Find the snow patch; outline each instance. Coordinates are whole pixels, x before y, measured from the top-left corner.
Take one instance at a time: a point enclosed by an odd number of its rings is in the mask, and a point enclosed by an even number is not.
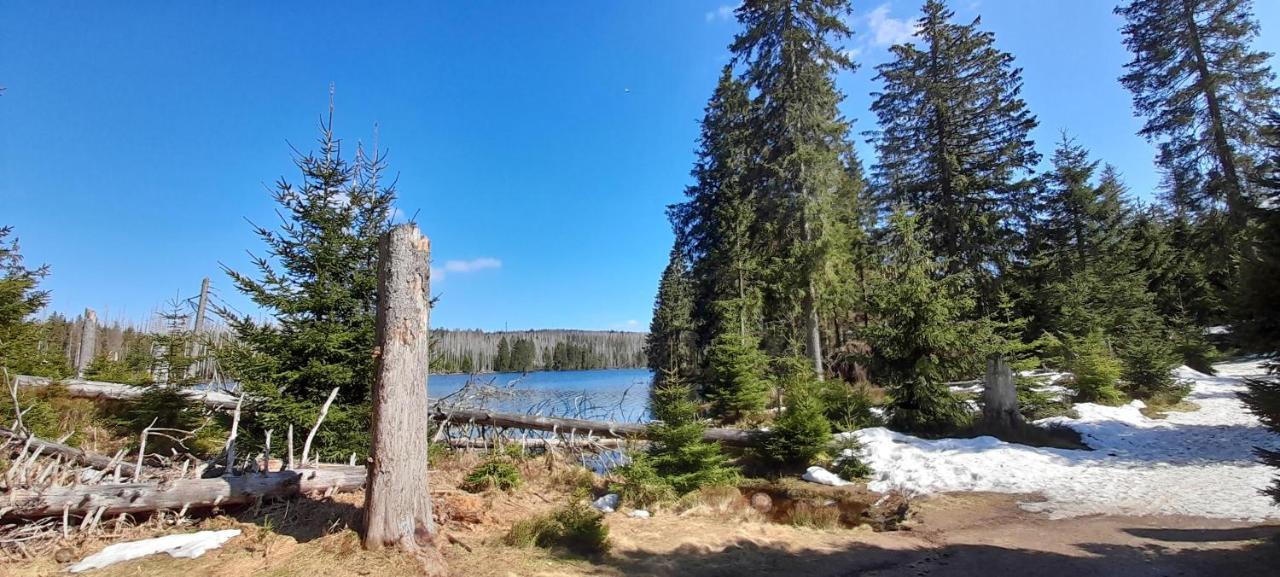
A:
[[[1194,412],[1171,412],[1165,419],[1150,419],[1140,413],[1141,401],[1115,407],[1086,403],[1074,405],[1079,418],[1057,417],[1037,422],[1067,426],[1079,432],[1092,451],[1039,448],[1007,443],[992,437],[927,440],[875,427],[847,434],[860,442],[863,461],[877,471],[868,487],[881,493],[897,489],[914,495],[952,491],[982,491],[1044,495],[1044,501],[1022,503],[1023,509],[1046,512],[1054,519],[1092,514],[1137,515],[1172,514],[1257,521],[1280,518],[1280,512],[1260,490],[1268,485],[1275,471],[1257,462],[1253,447],[1280,449],[1280,435],[1269,433],[1235,396],[1244,389],[1243,378],[1266,373],[1259,360],[1215,365],[1219,376],[1209,376],[1184,366],[1174,370],[1175,378],[1191,381],[1193,389],[1186,399],[1200,407]]]
[[[843,486],[851,484],[820,466],[810,466],[802,476],[802,480],[832,486]]]
[[[105,567],[121,562],[135,559],[159,553],[166,553],[175,558],[197,558],[210,550],[218,548],[226,542],[242,533],[238,528],[218,531],[202,531],[193,533],[170,535],[137,541],[112,544],[97,553],[86,558],[69,568],[69,572],[76,573]]]
[[[605,513],[611,513],[615,511],[619,504],[620,498],[618,494],[609,493],[599,498],[592,502],[592,506],[598,510]]]

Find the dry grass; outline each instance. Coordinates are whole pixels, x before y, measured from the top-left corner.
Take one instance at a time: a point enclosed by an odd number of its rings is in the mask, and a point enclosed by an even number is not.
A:
[[[1146,406],[1139,410],[1146,418],[1155,419],[1162,419],[1167,418],[1169,412],[1192,412],[1200,409],[1199,405],[1189,401],[1183,400],[1170,404],[1154,400],[1146,402]]]

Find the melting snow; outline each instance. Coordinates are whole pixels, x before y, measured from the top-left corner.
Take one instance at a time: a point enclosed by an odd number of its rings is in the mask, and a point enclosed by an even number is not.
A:
[[[1078,431],[1093,451],[1050,449],[1005,443],[994,438],[925,440],[876,427],[852,433],[863,445],[864,461],[877,472],[869,487],[877,491],[900,490],[916,494],[952,491],[986,491],[1008,493],[1040,493],[1046,501],[1022,503],[1023,509],[1046,512],[1053,518],[1098,514],[1148,515],[1173,514],[1258,521],[1280,518],[1280,509],[1260,493],[1276,472],[1256,462],[1253,447],[1280,448],[1280,436],[1268,432],[1235,396],[1244,387],[1242,377],[1265,374],[1259,363],[1248,361],[1216,365],[1219,376],[1209,376],[1181,366],[1174,377],[1194,382],[1187,400],[1201,406],[1198,411],[1169,413],[1167,419],[1151,420],[1140,413],[1141,401],[1118,407],[1077,403],[1078,418],[1057,417],[1039,422],[1062,424]]]
[[[202,531],[193,533],[169,535],[155,538],[109,545],[101,551],[84,559],[67,570],[76,573],[105,567],[117,563],[159,553],[167,553],[174,558],[196,558],[208,551],[219,547],[242,532],[238,528],[218,531]]]
[[[819,466],[810,466],[803,475],[801,479],[811,482],[833,486],[843,486],[851,484],[847,481],[842,479],[835,474]]]

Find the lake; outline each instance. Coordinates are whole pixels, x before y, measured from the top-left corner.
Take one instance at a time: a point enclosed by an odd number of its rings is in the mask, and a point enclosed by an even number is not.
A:
[[[451,395],[468,406],[508,412],[529,413],[534,412],[548,416],[573,417],[594,420],[637,421],[647,420],[648,391],[652,380],[652,372],[647,369],[601,369],[577,371],[544,371],[527,373],[493,373],[474,375],[457,374],[431,375],[428,381],[429,396],[436,400]],[[463,396],[458,394],[469,381],[473,384]]]

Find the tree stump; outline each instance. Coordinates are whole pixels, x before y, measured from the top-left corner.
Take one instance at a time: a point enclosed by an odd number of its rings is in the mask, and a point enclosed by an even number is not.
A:
[[[81,329],[79,346],[76,356],[76,378],[83,378],[87,369],[94,359],[96,351],[97,321],[96,312],[92,309],[86,308]]]
[[[986,428],[1003,431],[1012,430],[1024,424],[1019,408],[1016,388],[1012,372],[1003,356],[996,353],[988,358],[983,395],[983,421]]]
[[[428,477],[428,427],[430,420],[427,391],[429,347],[429,242],[414,224],[398,225],[382,236],[379,245],[378,290],[376,325],[378,343],[376,377],[373,393],[372,449],[368,465],[368,479],[366,487],[364,544],[367,549],[376,550],[390,546],[421,554],[429,572],[442,571],[443,563],[433,545],[434,532]]]

